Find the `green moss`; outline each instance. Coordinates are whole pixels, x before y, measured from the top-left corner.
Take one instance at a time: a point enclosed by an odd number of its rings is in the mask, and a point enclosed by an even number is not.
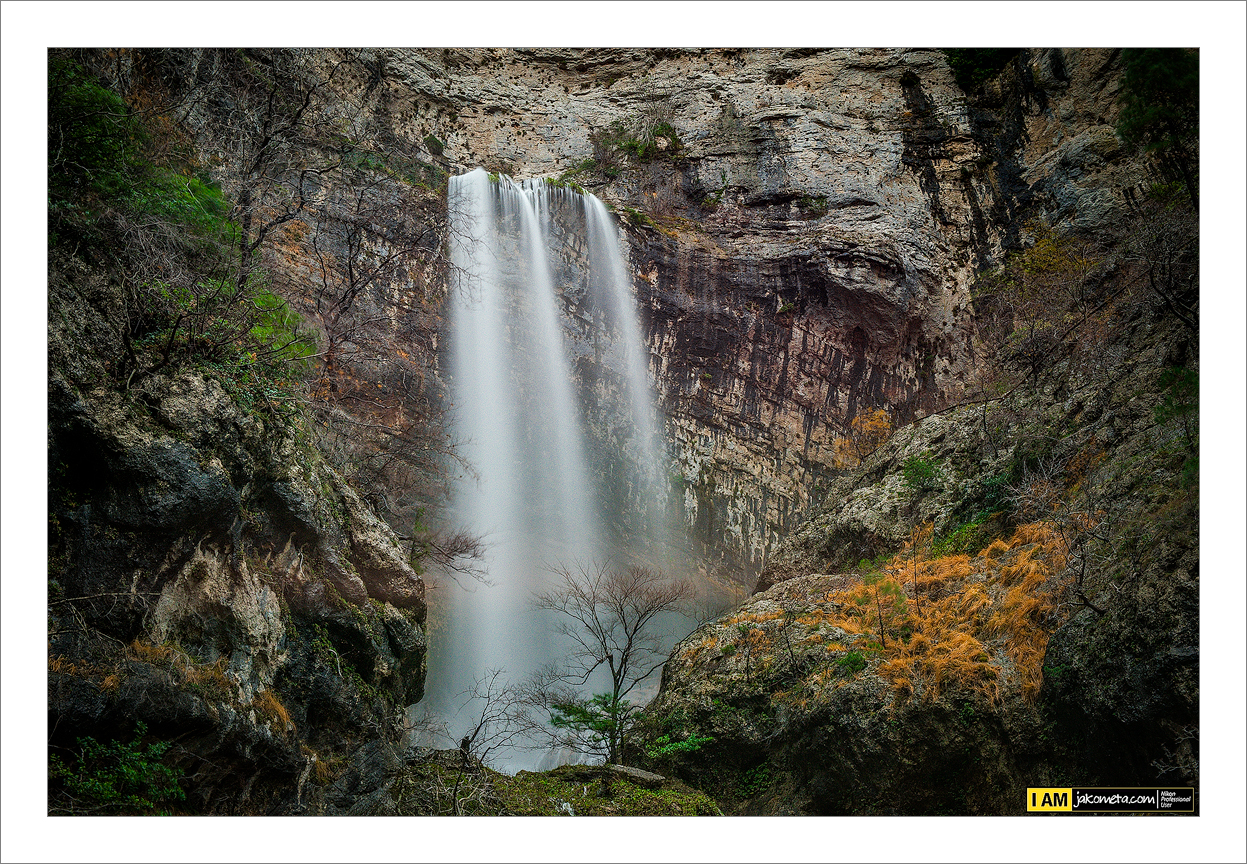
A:
[[[621,208],[625,217],[629,223],[637,227],[647,227],[657,230],[657,225],[648,215],[636,209],[626,206]]]
[[[986,545],[988,538],[983,528],[983,519],[960,524],[956,527],[933,539],[930,552],[933,557],[956,554],[973,554],[978,552]]]
[[[432,134],[428,134],[423,140],[426,147],[431,154],[435,156],[442,156],[445,148],[445,143]]]
[[[564,803],[578,816],[626,815],[633,816],[720,815],[719,808],[709,796],[671,779],[660,789],[646,789],[603,767],[563,766],[548,772],[520,772],[513,777],[493,776],[495,790],[506,812],[514,815],[531,816],[568,815]]]
[[[902,484],[908,497],[914,497],[924,492],[936,488],[940,480],[941,474],[939,461],[932,461],[927,454],[907,458],[902,465]]]

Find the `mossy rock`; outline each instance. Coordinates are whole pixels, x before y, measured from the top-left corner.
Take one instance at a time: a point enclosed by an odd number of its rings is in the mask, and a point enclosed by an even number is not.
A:
[[[569,765],[546,772],[520,772],[513,777],[498,774],[494,779],[495,790],[507,814],[529,816],[575,815],[588,816],[626,815],[635,816],[659,816],[722,815],[714,801],[708,796],[670,778],[659,789],[646,789],[626,777],[599,766]]]

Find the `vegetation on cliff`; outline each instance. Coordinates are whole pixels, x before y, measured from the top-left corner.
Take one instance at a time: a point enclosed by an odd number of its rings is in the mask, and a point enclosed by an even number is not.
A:
[[[419,573],[430,560],[470,571],[475,539],[426,526],[453,450],[443,434],[435,350],[445,279],[440,198],[446,142],[431,133],[406,146],[379,120],[371,69],[315,52],[56,52],[49,63],[49,692],[51,808],[56,812],[693,813],[752,813],[1000,813],[1015,807],[1027,783],[1198,783],[1199,265],[1190,55],[1130,55],[1119,131],[1155,159],[1156,180],[1114,224],[1057,227],[1050,215],[1066,205],[1001,185],[1004,249],[992,250],[983,227],[971,307],[977,364],[955,406],[908,424],[922,391],[893,414],[864,372],[869,337],[861,331],[860,409],[832,449],[837,466],[809,517],[772,559],[753,599],[680,643],[665,668],[661,697],[639,717],[622,700],[638,676],[618,675],[608,697],[558,703],[563,726],[582,733],[587,745],[685,779],[656,791],[583,768],[506,779],[489,773],[473,752],[401,754],[399,712],[423,693],[425,604]],[[665,108],[595,135],[593,156],[558,182],[619,181],[647,211],[627,210],[634,225],[653,225],[687,202],[671,182],[685,149]],[[798,327],[823,284],[768,296],[775,311],[726,309],[762,333],[827,337]],[[882,280],[905,270],[904,260],[838,243],[826,253]],[[695,370],[698,395],[723,381],[718,343],[684,332],[706,363]],[[765,201],[779,216],[827,217],[827,198]],[[214,123],[235,131],[224,158],[210,157]],[[1094,140],[1086,159],[1122,159],[1117,143]],[[899,81],[912,104],[930,112],[916,75]],[[619,657],[593,642],[581,673]],[[938,126],[928,115],[906,125],[909,145]],[[746,361],[752,372],[773,345],[759,340]],[[729,190],[724,184],[699,198],[710,212]],[[913,361],[914,381],[929,381],[927,360]],[[703,420],[727,423],[703,396]],[[699,498],[708,538],[715,509]],[[967,66],[973,88],[988,66]]]
[[[1034,217],[1021,230],[1023,245],[980,273],[973,294],[980,362],[959,404],[892,433],[892,417],[863,414],[836,448],[846,472],[830,482],[823,505],[785,542],[760,579],[756,595],[736,612],[700,628],[676,648],[664,672],[663,690],[638,723],[634,754],[715,794],[725,811],[759,813],[1016,813],[1022,787],[1042,782],[1198,785],[1198,383],[1199,261],[1194,199],[1158,182],[1125,218],[1084,231],[1058,230]],[[658,738],[699,742],[688,753],[645,746]]]
[[[320,80],[286,56],[253,58],[239,52],[212,55],[221,66],[200,89],[177,89],[178,52],[60,52],[49,58],[49,507],[48,643],[51,812],[297,812],[309,805],[303,789],[310,773],[331,778],[344,756],[368,738],[401,736],[403,710],[424,692],[424,587],[412,565],[439,540],[406,547],[350,483],[360,478],[322,430],[339,414],[358,424],[340,371],[364,338],[357,299],[412,247],[377,258],[369,239],[357,231],[335,246],[326,208],[309,208],[312,180],[342,166],[342,151],[315,168],[291,159],[312,121]],[[310,327],[279,291],[268,263],[278,235],[314,215],[321,277],[318,300],[335,304]],[[208,160],[189,113],[228,83],[230,117],[246,130],[229,143],[249,150],[245,162]],[[389,416],[375,424],[403,446],[382,448],[391,463],[435,440],[403,433],[411,418]],[[356,210],[372,202],[375,185],[354,173]]]
[[[1093,370],[1080,369],[1076,352],[1045,366],[1033,383],[1023,363],[1016,388],[987,408],[967,404],[902,429],[852,472],[832,484],[828,501],[787,543],[751,600],[733,614],[703,626],[676,648],[664,672],[662,693],[640,720],[636,756],[655,738],[708,741],[692,753],[668,753],[650,763],[713,792],[726,811],[778,813],[1014,813],[1022,787],[1038,783],[1198,783],[1198,544],[1198,473],[1191,468],[1193,389],[1178,397],[1176,365],[1195,361],[1187,329],[1138,278],[1106,326],[1116,334],[1097,349],[1104,362]],[[916,463],[940,467],[930,482],[910,483]]]

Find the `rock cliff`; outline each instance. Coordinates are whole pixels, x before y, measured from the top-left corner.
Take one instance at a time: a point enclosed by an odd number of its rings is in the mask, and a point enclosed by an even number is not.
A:
[[[1015,813],[1027,785],[1198,785],[1199,639],[1198,486],[1183,477],[1186,446],[1180,425],[1155,419],[1165,401],[1164,372],[1194,349],[1189,335],[1146,298],[1113,323],[1120,331],[1102,368],[1081,375],[1058,363],[1034,390],[1020,391],[987,414],[1005,446],[995,448],[980,407],[966,406],[929,417],[898,433],[857,468],[832,482],[826,504],[780,546],[755,595],[735,612],[700,627],[673,650],[642,736],[711,740],[699,750],[664,764],[746,814]],[[914,464],[935,466],[930,482],[914,483]]]
[[[617,212],[666,425],[673,495],[707,568],[744,582],[761,572],[758,596],[677,646],[645,727],[656,736],[707,735],[714,743],[667,766],[748,812],[999,812],[1022,784],[1157,779],[1197,776],[1197,503],[1177,426],[1169,369],[1198,369],[1197,347],[1165,296],[1141,290],[1139,258],[1111,228],[1145,203],[1140,185],[1158,179],[1114,137],[1121,60],[1115,50],[1022,50],[968,99],[936,50],[330,50],[301,56],[289,81],[265,78],[264,51],[129,53],[133,79],[180,104],[205,177],[218,176],[243,219],[244,268],[266,264],[278,292],[321,329],[323,413],[289,410],[225,361],[165,367],[176,334],[133,319],[133,291],[160,289],[166,272],[128,273],[126,241],[55,247],[49,276],[49,717],[54,747],[71,748],[76,735],[129,737],[135,720],[173,743],[203,812],[384,812],[402,755],[392,746],[398,713],[424,692],[425,602],[412,554],[430,549],[418,525],[432,464],[442,392],[437,306],[447,295],[439,206],[446,174],[477,167],[589,189]],[[1008,308],[978,280],[1054,231],[1092,237],[1117,253],[1096,257],[1069,312],[1101,328],[1083,345],[1068,321]],[[617,377],[589,296],[576,288],[583,251],[571,237],[555,269],[585,404],[598,405]],[[1039,471],[1072,466],[1094,500],[1057,540],[1010,511]],[[937,662],[897,652],[916,632],[899,612],[886,624],[881,584],[895,610],[979,599]],[[877,408],[901,431],[847,473],[842,442]],[[1003,394],[981,376],[1006,354],[1032,367]],[[599,454],[609,454],[620,424],[603,407],[593,419]],[[1032,563],[1026,616],[1010,580]],[[1021,345],[1012,325],[1028,315],[1041,336]],[[276,149],[268,132],[285,121],[300,130]],[[1114,529],[1106,547],[1087,539],[1090,521]],[[361,210],[362,189],[381,190],[382,207]],[[366,472],[385,440],[385,471]],[[417,263],[385,266],[396,248]],[[136,350],[153,362],[137,377]]]
[[[968,290],[975,273],[1028,242],[1028,221],[1040,218],[1059,230],[1103,225],[1126,206],[1145,174],[1112,135],[1121,64],[1115,50],[1023,50],[971,101],[955,82],[942,52],[926,50],[465,50],[316,51],[303,67],[333,99],[303,145],[329,157],[347,141],[407,188],[436,187],[440,178],[478,166],[519,177],[546,176],[591,191],[614,207],[620,219],[666,425],[673,495],[704,562],[727,575],[758,573],[836,468],[835,444],[861,412],[884,407],[902,423],[944,407],[960,395],[977,360]],[[237,58],[218,52],[185,52],[162,74],[194,97],[189,112],[206,151],[228,154],[235,145],[219,137],[233,95],[207,96],[211,77],[236,66],[234,89],[256,86]],[[288,231],[270,253],[275,276],[302,311],[317,309],[315,255],[307,239]],[[377,316],[412,308],[412,285],[428,304],[444,274],[435,268],[390,275],[372,288]],[[574,263],[558,275],[570,336],[588,345],[602,337],[582,325],[595,319],[591,299],[578,290]],[[592,405],[614,372],[600,360],[577,365],[583,401]],[[418,338],[424,351],[437,351],[436,322],[424,321],[384,337],[396,349]],[[321,214],[327,201],[350,199],[351,189],[332,179],[315,193]],[[432,378],[404,402],[438,402],[444,386]],[[598,450],[608,454],[615,442],[603,431]],[[385,164],[386,154],[407,153],[402,164]],[[600,430],[620,425],[603,415]]]
[[[380,52],[369,56],[394,135],[436,144],[429,156],[454,172],[479,165],[516,176],[568,177],[616,207],[627,233],[635,284],[666,419],[675,491],[705,560],[721,559],[727,571],[758,571],[835,466],[834,445],[861,411],[885,406],[903,422],[938,409],[960,394],[975,360],[968,288],[974,273],[1021,243],[1027,219],[1042,218],[1061,228],[1104,224],[1144,175],[1112,136],[1119,69],[1114,50],[1022,51],[972,104],[959,89],[941,52],[890,50],[611,50]],[[603,130],[646,127],[668,129],[645,159],[603,163]]]
[[[63,251],[53,254],[49,282],[49,731],[55,752],[75,752],[75,738],[129,739],[140,722],[151,736],[176,743],[171,763],[194,779],[189,805],[196,812],[300,812],[308,774],[346,756],[361,740],[401,729],[401,709],[422,697],[425,675],[424,584],[392,532],[311,446],[308,431],[297,415],[253,402],[228,369],[192,369],[139,377],[127,392],[113,377],[124,357],[125,273]],[[53,792],[53,809],[90,807]]]

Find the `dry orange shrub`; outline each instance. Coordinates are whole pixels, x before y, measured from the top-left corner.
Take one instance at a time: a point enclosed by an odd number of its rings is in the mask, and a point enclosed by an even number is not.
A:
[[[1004,552],[1009,551],[1010,545],[999,538],[992,541],[988,546],[979,553],[979,557],[990,559]]]
[[[74,662],[61,655],[48,657],[48,668],[49,672],[95,680],[96,685],[103,691],[114,691],[119,687],[121,680],[120,674],[114,669],[82,661]]]
[[[763,649],[771,643],[770,636],[763,628],[751,627],[743,635],[742,640],[746,648],[752,651]]]
[[[848,437],[838,438],[833,442],[833,458],[835,466],[839,468],[852,468],[858,464],[886,441],[892,430],[892,420],[886,409],[880,408],[856,416],[850,424],[850,431]]]
[[[683,661],[689,662],[693,660],[707,649],[717,646],[718,639],[712,634],[706,636],[697,644],[688,646],[681,654]]]
[[[1014,534],[1014,543],[1027,544],[1010,562],[1000,564],[999,584],[1009,587],[988,622],[989,633],[1005,638],[1005,649],[1018,668],[1024,696],[1029,699],[1037,697],[1042,681],[1042,665],[1060,586],[1052,583],[1053,577],[1064,569],[1068,552],[1064,541],[1052,522],[1040,522],[1021,526]]]
[[[801,609],[800,613],[741,611],[723,621],[740,629],[734,644],[754,657],[778,643],[771,629],[762,625],[788,617],[811,630],[804,643],[825,642],[824,650],[832,658],[851,649],[819,629],[825,625],[862,637],[852,647],[878,660],[874,672],[890,684],[898,697],[936,700],[951,688],[978,693],[992,702],[1000,700],[1006,655],[1016,670],[1024,699],[1035,700],[1042,683],[1042,663],[1049,635],[1060,622],[1059,603],[1064,587],[1059,579],[1069,555],[1061,523],[1037,522],[1020,526],[1007,538],[997,538],[978,555],[954,554],[930,557],[930,531],[918,531],[879,574],[868,574],[865,581],[823,594],[820,605]],[[807,675],[794,698],[828,693],[844,684],[843,671],[828,663]],[[685,654],[690,658],[718,642],[709,636]]]
[[[199,664],[186,652],[175,646],[167,644],[157,645],[140,637],[135,639],[126,649],[133,658],[152,665],[167,667],[179,673],[185,682],[214,688],[221,698],[228,698],[231,691],[231,683],[224,673],[228,658],[222,657],[210,664]]]
[[[230,689],[230,683],[224,674],[224,670],[227,664],[226,658],[221,657],[214,664],[203,666],[190,666],[183,670],[187,681],[191,683],[200,684],[216,688],[220,691],[228,693]]]
[[[725,624],[762,624],[784,618],[784,611],[768,611],[764,612],[746,611],[741,611],[723,620]]]
[[[266,718],[280,726],[277,731],[284,732],[288,729],[293,729],[294,725],[287,710],[271,690],[265,690],[256,696],[252,705]]]
[[[48,657],[48,670],[54,673],[72,675],[84,675],[89,674],[89,668],[83,664],[75,664],[63,656]]]
[[[960,554],[928,558],[929,546],[909,544],[888,563],[875,585],[862,584],[826,595],[827,609],[805,612],[799,620],[808,626],[823,622],[868,637],[867,649],[881,660],[875,672],[891,683],[898,696],[936,699],[952,685],[980,693],[993,702],[1000,697],[1001,666],[992,652],[1003,649],[1018,670],[1024,698],[1035,699],[1042,681],[1042,663],[1048,635],[1058,622],[1055,615],[1060,588],[1054,577],[1063,570],[1067,553],[1061,533],[1053,523],[1034,523],[1021,526],[1007,540],[998,538],[976,557]],[[880,601],[880,597],[904,591],[898,601]],[[923,535],[914,535],[920,545]]]
[[[157,645],[137,637],[129,646],[129,653],[136,659],[153,665],[164,664],[175,664],[181,657],[181,653],[167,645]]]

